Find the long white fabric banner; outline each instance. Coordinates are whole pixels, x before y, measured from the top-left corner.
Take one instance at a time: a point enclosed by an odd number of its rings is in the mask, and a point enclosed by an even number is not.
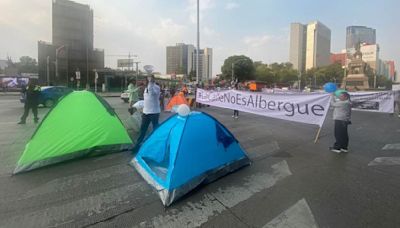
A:
[[[295,94],[269,94],[257,92],[252,92],[232,90],[216,91],[197,89],[196,102],[223,108],[234,109],[241,111],[280,119],[322,126],[329,108],[331,96],[330,94],[321,93],[315,94],[303,94],[299,93]]]
[[[383,91],[381,92],[350,92],[350,97],[352,104],[353,110],[368,111],[373,112],[394,113],[394,100],[397,99],[400,91]]]

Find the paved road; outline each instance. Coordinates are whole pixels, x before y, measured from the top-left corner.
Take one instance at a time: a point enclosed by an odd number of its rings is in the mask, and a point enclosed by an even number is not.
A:
[[[398,227],[400,223],[400,191],[400,119],[386,114],[354,112],[353,123],[350,128],[350,154],[333,154],[326,149],[333,143],[332,122],[328,119],[322,130],[320,140],[314,145],[313,139],[317,129],[313,126],[283,121],[242,113],[238,120],[231,119],[231,111],[214,108],[202,109],[218,119],[234,133],[253,160],[253,164],[189,194],[169,208],[164,209],[157,195],[127,163],[132,158],[126,152],[99,157],[77,160],[56,165],[15,176],[10,175],[27,141],[36,127],[30,118],[26,126],[15,125],[22,112],[22,106],[14,96],[0,96],[0,227],[200,227],[386,227]],[[117,98],[107,98],[123,121],[127,118],[126,105]],[[40,108],[40,117],[49,109]]]

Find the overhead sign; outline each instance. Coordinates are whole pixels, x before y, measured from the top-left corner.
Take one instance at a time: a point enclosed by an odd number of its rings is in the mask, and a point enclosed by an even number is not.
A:
[[[133,67],[133,59],[118,59],[117,62],[117,67]]]

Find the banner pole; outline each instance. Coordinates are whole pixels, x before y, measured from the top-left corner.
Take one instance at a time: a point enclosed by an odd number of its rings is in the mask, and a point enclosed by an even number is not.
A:
[[[322,127],[319,127],[319,128],[316,135],[314,142],[314,144],[316,144],[319,138],[320,132]]]

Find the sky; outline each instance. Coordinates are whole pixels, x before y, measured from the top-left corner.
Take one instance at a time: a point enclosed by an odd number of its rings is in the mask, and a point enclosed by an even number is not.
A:
[[[213,48],[213,75],[219,74],[224,60],[231,55],[246,55],[255,61],[261,61],[265,63],[280,62],[287,62],[289,57],[289,43],[290,23],[297,22],[305,24],[312,21],[318,20],[331,29],[331,52],[336,53],[345,48],[346,26],[359,25],[371,27],[377,29],[377,42],[380,46],[380,58],[384,60],[394,60],[398,69],[400,61],[400,0],[237,0],[200,0],[200,48],[208,47]],[[113,55],[136,55],[141,67],[145,65],[153,65],[157,72],[166,73],[166,47],[179,43],[196,44],[196,0],[76,0],[76,2],[90,5],[94,12],[94,47],[105,49],[105,66],[116,68],[117,58],[127,58],[123,56],[117,57]],[[51,42],[51,0],[0,0],[0,60],[10,55],[15,62],[21,56],[27,55],[37,59],[37,41],[41,40]]]

